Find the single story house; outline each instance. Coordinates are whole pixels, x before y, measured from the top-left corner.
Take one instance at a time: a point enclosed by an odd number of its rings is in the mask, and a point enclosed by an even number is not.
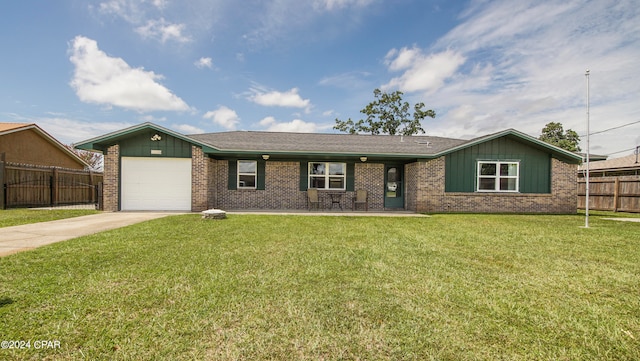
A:
[[[305,210],[309,208],[307,189],[318,189],[321,205],[350,209],[356,190],[366,190],[369,211],[404,210],[419,212],[466,212],[575,213],[577,201],[576,172],[582,157],[512,129],[469,140],[424,136],[402,136],[235,131],[192,135],[185,135],[151,123],[144,123],[78,143],[76,148],[104,152],[104,209],[108,211],[129,210],[183,210],[200,211],[213,208],[228,210]]]
[[[4,157],[5,162],[42,166],[47,166],[81,170],[89,167],[89,165],[59,141],[50,135],[37,125],[32,123],[0,123],[0,157]]]

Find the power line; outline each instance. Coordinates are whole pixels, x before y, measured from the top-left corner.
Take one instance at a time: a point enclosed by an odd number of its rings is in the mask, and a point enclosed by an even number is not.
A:
[[[595,132],[588,133],[590,134],[588,135],[593,135],[607,132],[613,130],[618,129],[635,124],[640,123],[640,120],[637,121],[625,124],[607,129]],[[586,136],[586,134],[582,134],[578,136],[581,137]]]
[[[607,156],[608,156],[621,153],[631,151],[633,151],[637,149],[637,147],[632,147],[634,148],[631,148],[615,152],[607,154]]]

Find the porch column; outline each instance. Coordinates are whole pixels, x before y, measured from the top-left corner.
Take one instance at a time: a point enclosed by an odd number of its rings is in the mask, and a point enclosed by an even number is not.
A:
[[[119,145],[116,144],[109,147],[104,157],[103,193],[103,205],[104,211],[114,212],[119,210],[119,184],[120,176],[119,172],[120,166]]]
[[[192,211],[197,212],[209,209],[208,208],[208,200],[209,168],[210,163],[201,148],[196,146],[192,146],[192,199],[191,203],[192,207]]]

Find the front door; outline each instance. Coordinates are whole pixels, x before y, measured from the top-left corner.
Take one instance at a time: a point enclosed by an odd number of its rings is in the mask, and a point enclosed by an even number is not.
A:
[[[384,207],[389,208],[404,209],[404,196],[403,165],[397,165],[387,164],[385,167],[385,178]]]

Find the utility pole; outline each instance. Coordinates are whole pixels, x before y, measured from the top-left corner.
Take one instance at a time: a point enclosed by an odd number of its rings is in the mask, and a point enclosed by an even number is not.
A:
[[[586,88],[587,86],[586,95],[586,111],[587,129],[586,148],[587,146],[586,155],[586,181],[585,210],[585,228],[589,228],[589,209],[590,187],[590,148],[590,113],[589,115],[590,108],[589,81],[590,70],[586,70],[585,77],[586,75]]]

